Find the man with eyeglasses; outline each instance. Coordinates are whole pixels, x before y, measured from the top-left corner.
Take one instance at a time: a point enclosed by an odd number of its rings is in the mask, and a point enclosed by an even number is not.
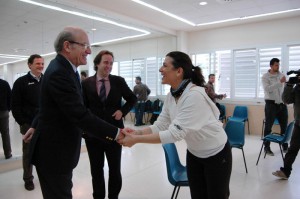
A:
[[[44,75],[41,87],[40,109],[38,117],[34,121],[33,128],[30,128],[24,137],[25,142],[31,141],[32,162],[36,167],[37,172],[39,179],[43,196],[46,199],[72,199],[72,171],[77,166],[80,154],[82,133],[83,131],[93,137],[112,142],[123,135],[120,129],[102,120],[90,112],[84,105],[81,86],[80,79],[77,69],[78,66],[87,64],[87,57],[91,52],[88,37],[85,31],[77,27],[66,27],[63,31],[59,33],[54,44],[57,55],[50,63]]]

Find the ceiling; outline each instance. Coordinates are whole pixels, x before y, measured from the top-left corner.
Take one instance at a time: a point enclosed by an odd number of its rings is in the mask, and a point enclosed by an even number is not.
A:
[[[17,0],[0,0],[0,64],[12,62],[20,59],[19,55],[25,57],[35,53],[44,55],[54,51],[53,43],[56,36],[65,26],[78,26],[86,30],[88,33],[91,44],[104,45],[120,38],[126,38],[137,39],[162,36],[167,34],[176,35],[176,31],[194,31],[204,29],[228,26],[244,23],[251,23],[259,21],[300,15],[300,0],[205,0],[208,4],[204,6],[199,5],[200,0],[142,0],[144,2],[187,20],[196,25],[191,25],[178,20],[157,11],[148,8],[131,0],[34,0],[32,1],[64,9],[64,12],[47,8]],[[293,12],[257,18],[245,19],[246,17],[287,10],[299,9]],[[237,19],[229,22],[207,25],[198,25],[200,24],[229,19]],[[90,18],[85,18],[81,16],[74,15],[73,11],[79,12]],[[108,23],[100,21],[100,18],[112,21],[112,23]]]

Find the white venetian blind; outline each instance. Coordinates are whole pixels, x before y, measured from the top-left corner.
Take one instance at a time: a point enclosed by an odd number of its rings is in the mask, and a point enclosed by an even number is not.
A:
[[[234,86],[233,84],[234,92],[234,97],[239,98],[255,98],[256,96],[256,87],[257,83],[256,82],[257,78],[256,55],[256,50],[254,49],[247,49],[243,50],[235,50],[234,53],[234,76],[233,74],[234,82]]]
[[[157,94],[157,78],[158,68],[157,64],[156,57],[151,57],[146,59],[146,68],[147,76],[145,84],[148,86],[151,91],[150,96],[156,96]]]
[[[221,94],[225,94],[226,92],[227,98],[230,98],[231,92],[230,93],[231,81],[231,64],[232,66],[231,57],[231,51],[229,50],[225,50],[227,51],[217,51],[215,55],[216,59],[215,58],[216,63],[215,72],[216,77],[215,86],[216,93]]]
[[[300,70],[300,45],[296,46],[289,46],[288,49],[289,53],[288,62],[289,69],[288,67],[289,72],[291,70]]]
[[[130,88],[133,89],[133,81],[134,83],[132,76],[132,62],[130,61],[122,61],[120,62],[119,63],[120,72],[120,76],[122,76],[125,80]]]

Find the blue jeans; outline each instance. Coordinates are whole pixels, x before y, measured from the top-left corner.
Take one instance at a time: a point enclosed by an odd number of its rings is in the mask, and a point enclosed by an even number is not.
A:
[[[143,116],[145,108],[145,102],[139,101],[135,104],[135,111],[136,125],[142,125],[143,123]]]

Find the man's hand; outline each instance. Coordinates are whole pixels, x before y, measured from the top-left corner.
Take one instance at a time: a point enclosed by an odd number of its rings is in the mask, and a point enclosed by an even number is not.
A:
[[[116,120],[120,120],[122,118],[123,114],[120,110],[118,110],[112,115]]]
[[[29,143],[30,142],[35,131],[35,129],[33,128],[29,128],[27,132],[23,135],[23,140],[25,143]]]
[[[280,80],[281,83],[285,83],[286,81],[286,77],[284,75]]]
[[[136,137],[138,136],[133,134],[135,133],[128,133],[124,131],[123,132],[125,136],[124,135],[123,139],[118,140],[118,143],[122,145],[128,147],[132,147],[135,143],[136,145]]]

